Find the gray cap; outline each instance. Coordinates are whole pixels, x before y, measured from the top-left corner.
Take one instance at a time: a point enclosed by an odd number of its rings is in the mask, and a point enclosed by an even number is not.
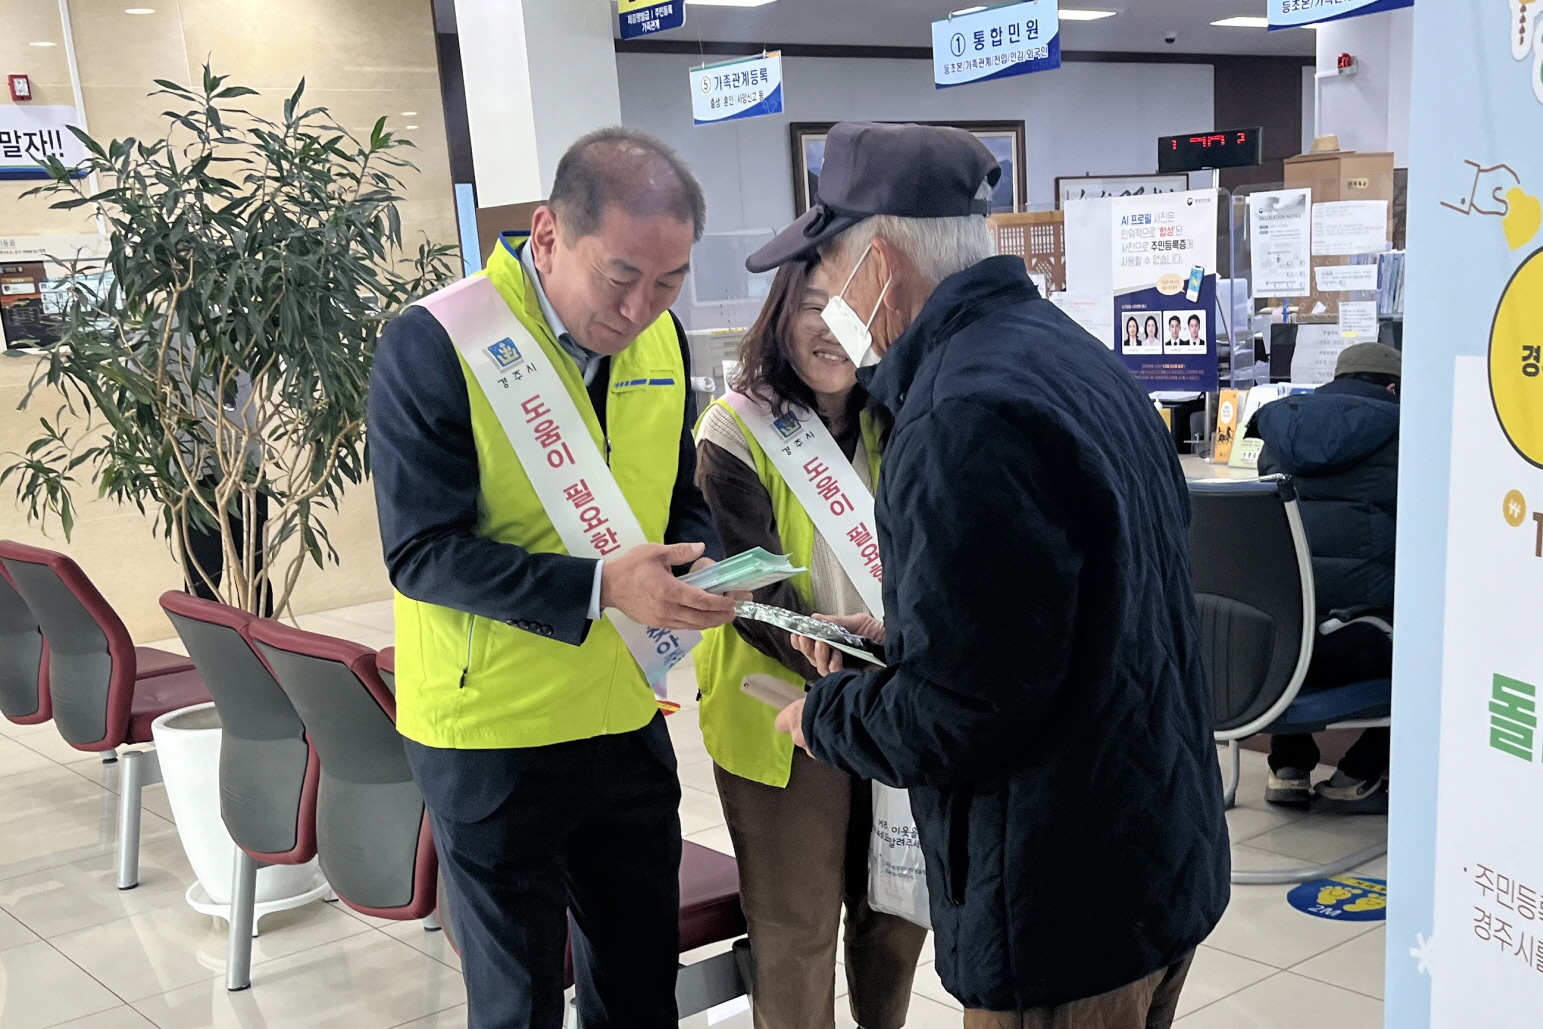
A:
[[[1362,373],[1381,374],[1401,377],[1401,353],[1383,343],[1367,342],[1354,344],[1345,348],[1340,354],[1336,363],[1335,376]]]
[[[809,258],[830,239],[868,217],[882,215],[921,218],[987,215],[990,198],[982,198],[983,186],[995,187],[1001,175],[1000,165],[988,149],[970,132],[955,127],[914,124],[841,122],[831,128],[827,137],[818,186],[818,202],[745,262],[751,273],[765,272],[795,259]]]

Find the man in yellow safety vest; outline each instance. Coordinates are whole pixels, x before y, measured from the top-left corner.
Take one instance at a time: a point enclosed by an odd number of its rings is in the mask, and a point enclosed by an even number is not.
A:
[[[721,556],[707,509],[695,487],[688,357],[683,329],[667,309],[679,294],[706,214],[701,189],[667,145],[643,133],[612,127],[578,139],[558,165],[549,201],[535,212],[528,242],[505,236],[480,274],[433,294],[395,319],[381,338],[369,398],[370,447],[384,549],[396,595],[398,724],[428,809],[462,956],[473,1029],[561,1026],[567,912],[577,925],[573,949],[583,1024],[643,1029],[675,1025],[680,797],[673,750],[660,713],[664,677],[704,630],[732,619],[732,601],[680,584],[673,572]]]

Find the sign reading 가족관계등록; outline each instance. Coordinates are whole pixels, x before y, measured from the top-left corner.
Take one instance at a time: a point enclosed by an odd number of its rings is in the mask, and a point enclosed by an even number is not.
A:
[[[1414,0],[1270,0],[1268,12],[1269,26],[1271,30],[1297,27],[1414,6]]]
[[[680,27],[684,24],[685,0],[618,0],[618,12],[620,35],[621,39],[631,39]]]
[[[1052,69],[1061,66],[1058,0],[1028,0],[949,16],[932,23],[934,78],[936,89]]]
[[[694,125],[705,125],[781,113],[783,109],[783,77],[780,51],[775,51],[757,56],[701,66],[690,71]]]

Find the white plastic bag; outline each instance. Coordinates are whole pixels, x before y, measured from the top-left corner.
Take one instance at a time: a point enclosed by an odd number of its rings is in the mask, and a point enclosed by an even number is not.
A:
[[[927,928],[931,928],[928,894],[923,857],[907,791],[873,782],[873,825],[871,835],[869,867],[869,903],[874,910],[900,917]]]

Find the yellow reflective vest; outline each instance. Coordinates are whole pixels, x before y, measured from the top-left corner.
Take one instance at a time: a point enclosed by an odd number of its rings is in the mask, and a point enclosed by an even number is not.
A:
[[[780,788],[788,785],[793,751],[791,736],[775,730],[776,710],[744,694],[739,687],[746,675],[764,672],[796,685],[802,684],[802,676],[750,646],[732,624],[707,631],[694,656],[700,694],[699,717],[705,745],[715,763],[736,776]],[[796,567],[811,568],[816,531],[814,523],[737,412],[722,399],[714,402],[733,414],[748,445],[758,477],[770,494],[779,539]],[[861,426],[873,485],[878,482],[881,447],[879,428],[865,412],[861,415]],[[806,605],[812,604],[811,577],[806,571],[790,581]]]
[[[594,623],[579,647],[466,612],[397,595],[395,599],[398,730],[426,746],[463,749],[524,748],[632,731],[647,725],[658,710],[657,700],[619,634],[605,617]],[[648,327],[630,347],[611,358],[606,431],[602,430],[575,362],[564,352],[542,314],[538,297],[515,252],[499,245],[485,271],[518,320],[530,331],[562,378],[650,542],[662,543],[677,475],[687,381],[677,331],[668,312]],[[567,553],[480,385],[462,358],[480,477],[479,535],[538,553]]]

